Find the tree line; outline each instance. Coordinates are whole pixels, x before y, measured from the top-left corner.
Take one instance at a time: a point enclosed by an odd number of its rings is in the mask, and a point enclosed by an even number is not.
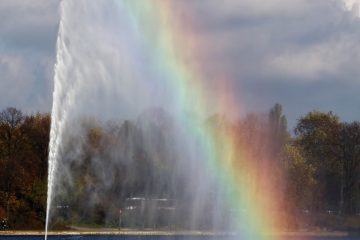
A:
[[[37,228],[43,227],[45,214],[46,196],[47,162],[50,122],[50,118],[49,114],[24,115],[20,110],[13,108],[7,108],[0,113],[0,219],[7,219],[9,225],[13,228],[22,228],[27,226]]]
[[[288,130],[286,118],[280,104],[276,104],[266,113],[254,113],[232,122],[223,115],[215,115],[203,122],[220,131],[225,128],[238,135],[236,143],[253,159],[271,159],[265,163],[259,160],[259,169],[274,165],[283,178],[279,197],[284,215],[288,216],[288,227],[302,227],[304,222],[310,222],[315,226],[327,225],[327,219],[349,216],[353,217],[352,228],[360,228],[358,216],[360,208],[360,122],[343,122],[336,114],[313,111],[299,118],[292,134]],[[80,224],[95,224],[105,226],[113,226],[118,224],[118,209],[124,208],[126,199],[136,196],[158,196],[169,198],[189,199],[192,192],[184,192],[185,176],[181,176],[181,172],[174,172],[177,157],[181,158],[174,148],[175,143],[168,137],[171,130],[172,119],[164,110],[145,113],[140,120],[103,123],[95,119],[81,121],[83,136],[72,136],[65,145],[62,157],[70,164],[72,171],[76,172],[71,183],[65,181],[61,183],[66,190],[56,200],[63,225]],[[45,219],[47,176],[47,164],[50,123],[50,115],[40,113],[27,115],[14,108],[6,108],[0,114],[0,220],[5,218],[12,229],[26,229],[43,228]],[[152,126],[145,131],[140,127],[146,123]],[[62,207],[70,207],[70,210],[61,210]],[[184,211],[183,216],[192,213]],[[79,155],[78,145],[82,149]],[[99,194],[107,197],[102,199]],[[105,165],[98,164],[105,161]],[[156,122],[150,119],[157,118]]]

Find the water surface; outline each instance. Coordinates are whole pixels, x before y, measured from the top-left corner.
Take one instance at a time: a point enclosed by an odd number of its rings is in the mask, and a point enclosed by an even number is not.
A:
[[[242,240],[242,237],[226,236],[95,236],[91,235],[75,236],[68,235],[66,236],[49,236],[48,239],[51,240]],[[279,239],[284,240],[359,240],[360,238],[359,236],[344,236],[340,237],[336,236],[311,236],[313,237],[305,236],[288,236],[286,237],[279,237]],[[42,240],[45,238],[42,236],[0,236],[0,240]]]

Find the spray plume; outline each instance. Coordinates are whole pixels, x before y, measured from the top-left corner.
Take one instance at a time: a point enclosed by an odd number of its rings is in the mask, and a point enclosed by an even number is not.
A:
[[[200,67],[188,63],[189,56],[195,55],[200,44],[196,42],[190,27],[182,24],[181,18],[189,12],[183,5],[174,1],[108,1],[62,0],[61,5],[61,18],[57,43],[57,60],[55,68],[49,163],[47,214],[46,221],[46,233],[49,228],[54,202],[69,198],[78,181],[87,181],[79,207],[94,210],[103,199],[115,195],[112,202],[105,203],[107,207],[122,207],[120,201],[117,206],[115,202],[139,196],[150,198],[175,198],[179,201],[178,208],[188,210],[181,213],[187,215],[187,223],[178,223],[190,229],[199,229],[208,225],[214,230],[232,226],[240,230],[243,237],[249,239],[265,239],[264,234],[273,231],[279,222],[276,214],[279,183],[275,182],[276,168],[270,161],[266,151],[253,153],[248,151],[254,146],[245,143],[246,136],[242,136],[236,128],[224,118],[208,118],[214,110],[232,114],[238,110],[239,104],[235,102],[230,84],[226,80],[215,94],[209,94],[208,83],[201,74]],[[79,177],[77,171],[81,172],[82,166],[92,170],[91,180]],[[120,119],[121,125],[110,124],[102,128],[95,118],[102,122],[112,119]],[[150,181],[140,181],[138,176],[148,174]],[[152,211],[148,214],[152,222],[156,213]],[[106,219],[112,219],[111,213],[105,212]],[[180,213],[175,213],[175,218],[180,218]],[[191,18],[187,18],[187,24],[191,24]],[[261,137],[257,137],[254,143],[260,141]]]

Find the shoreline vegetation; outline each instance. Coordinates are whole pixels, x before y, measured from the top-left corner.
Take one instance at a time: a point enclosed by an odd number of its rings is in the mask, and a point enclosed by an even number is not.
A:
[[[118,227],[121,214],[121,229],[137,228],[141,232],[148,227],[156,226],[160,229],[165,229],[169,226],[177,226],[169,229],[198,229],[197,226],[189,226],[189,217],[193,208],[189,201],[191,194],[191,183],[186,180],[187,175],[180,171],[174,172],[172,152],[166,137],[174,121],[164,109],[150,109],[139,116],[138,120],[131,120],[103,122],[96,119],[85,119],[78,122],[83,135],[75,134],[64,145],[65,158],[73,164],[71,182],[61,182],[64,191],[54,201],[51,228],[55,232],[78,231],[66,226],[75,226],[87,228],[96,233],[101,229],[108,229]],[[232,122],[225,116],[215,114],[204,121],[204,126],[214,129],[220,136],[230,133],[235,136],[234,142],[249,158],[257,162],[259,167],[256,182],[263,182],[271,175],[281,185],[276,187],[277,205],[268,210],[282,216],[281,229],[285,232],[296,232],[304,229],[308,232],[326,232],[339,231],[360,232],[360,121],[344,122],[332,112],[327,113],[314,111],[300,117],[290,133],[280,104],[276,104],[268,113],[251,114]],[[0,230],[28,230],[41,233],[45,223],[47,190],[49,136],[51,120],[49,113],[42,113],[26,115],[16,108],[7,108],[0,112]],[[157,209],[151,219],[146,217],[151,208],[141,207],[128,199],[149,199],[164,198],[169,200],[165,210]],[[212,198],[207,198],[197,215],[200,229],[211,229],[213,216],[206,208],[212,206]],[[228,221],[235,209],[224,207],[221,212],[222,216],[217,229],[225,230],[231,228]],[[111,182],[99,172],[99,167],[113,176]],[[156,145],[147,148],[144,143],[150,139],[155,139]],[[270,175],[260,174],[267,171],[269,164],[275,169]],[[73,145],[80,142],[81,155]],[[145,122],[150,126],[151,131],[141,128]],[[235,166],[241,166],[241,159],[234,159]],[[92,198],[94,192],[104,197]],[[149,124],[161,120],[163,125]],[[0,235],[12,232],[0,231]],[[137,165],[126,165],[130,161]],[[175,217],[169,217],[172,210]],[[118,154],[124,156],[119,161]]]

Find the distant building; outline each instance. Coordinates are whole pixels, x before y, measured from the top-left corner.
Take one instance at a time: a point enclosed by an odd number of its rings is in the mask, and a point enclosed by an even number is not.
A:
[[[176,199],[158,198],[147,198],[135,197],[133,198],[127,198],[125,201],[125,207],[121,213],[121,223],[123,227],[128,227],[151,228],[167,228],[171,227],[174,219],[176,208]]]

